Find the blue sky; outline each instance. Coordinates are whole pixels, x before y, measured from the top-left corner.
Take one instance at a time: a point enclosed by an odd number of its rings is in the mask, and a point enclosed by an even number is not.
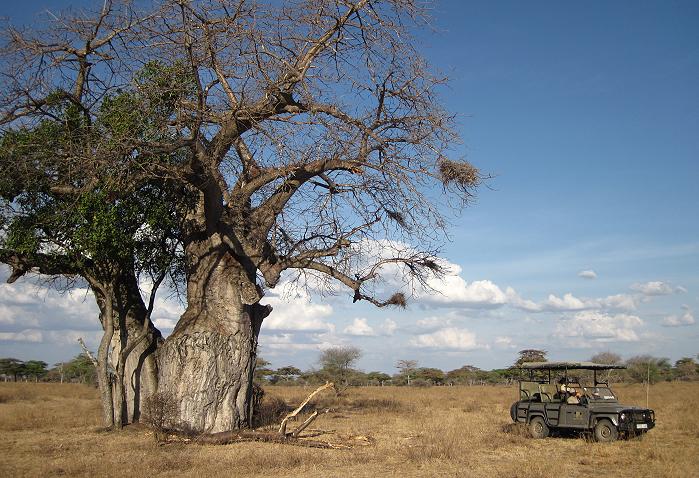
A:
[[[586,359],[598,351],[613,350],[625,357],[645,353],[676,359],[699,354],[699,275],[699,88],[699,3],[693,1],[491,2],[444,1],[434,6],[434,33],[422,32],[418,38],[430,63],[453,79],[442,97],[447,108],[457,115],[463,143],[453,151],[493,176],[472,207],[453,219],[443,256],[457,274],[435,287],[442,290],[439,300],[422,294],[404,312],[353,305],[347,296],[325,297],[270,292],[276,313],[263,325],[261,352],[274,365],[312,366],[320,348],[335,344],[355,344],[364,350],[361,369],[392,371],[396,359],[417,359],[421,365],[452,369],[468,364],[489,368],[511,365],[519,348],[544,347],[554,359]],[[81,335],[95,345],[99,332],[92,299],[79,292],[71,297],[48,294],[27,283],[0,287],[0,355],[56,361],[78,353],[75,337]],[[10,2],[0,4],[0,15],[25,20],[44,7],[69,2],[23,1],[21,14]],[[177,305],[162,299],[156,318],[170,327],[178,314]]]

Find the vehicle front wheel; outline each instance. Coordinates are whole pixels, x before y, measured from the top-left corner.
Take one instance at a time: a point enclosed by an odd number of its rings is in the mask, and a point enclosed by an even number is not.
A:
[[[618,431],[611,421],[607,419],[600,419],[595,426],[594,430],[594,434],[596,441],[601,442],[612,442],[618,440]]]
[[[550,431],[543,418],[538,416],[531,419],[529,426],[529,431],[533,438],[541,439],[549,436]]]

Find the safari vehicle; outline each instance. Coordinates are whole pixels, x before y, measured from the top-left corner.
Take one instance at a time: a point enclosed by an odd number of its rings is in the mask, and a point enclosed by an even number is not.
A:
[[[554,430],[572,430],[581,432],[592,433],[597,442],[612,442],[620,437],[629,438],[646,432],[655,426],[655,412],[649,409],[622,405],[609,387],[608,380],[598,380],[598,372],[626,368],[622,365],[607,365],[588,362],[531,362],[520,365],[521,371],[528,371],[528,377],[519,379],[519,400],[511,405],[511,416],[514,422],[526,423],[533,438],[545,438]],[[575,370],[593,371],[593,385],[583,386],[578,378],[567,374]],[[552,383],[552,372],[556,372],[556,377]]]

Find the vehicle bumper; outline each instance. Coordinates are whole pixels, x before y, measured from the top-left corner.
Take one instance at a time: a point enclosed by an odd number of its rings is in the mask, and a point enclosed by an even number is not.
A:
[[[655,427],[655,418],[654,411],[650,410],[645,410],[641,411],[637,410],[629,410],[621,413],[619,417],[618,429],[620,432],[635,433],[643,433]]]

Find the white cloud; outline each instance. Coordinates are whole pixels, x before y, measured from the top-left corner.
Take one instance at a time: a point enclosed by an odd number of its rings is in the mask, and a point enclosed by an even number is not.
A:
[[[506,292],[508,299],[508,303],[517,308],[520,309],[531,312],[539,312],[544,308],[540,305],[531,300],[524,299],[511,287],[507,287]]]
[[[153,321],[155,327],[162,331],[172,331],[176,325],[177,321],[172,319],[166,318],[155,318]]]
[[[366,318],[355,318],[352,324],[344,328],[343,333],[354,336],[375,336],[376,334],[372,327],[368,325]]]
[[[588,307],[582,300],[574,296],[570,293],[565,293],[562,299],[558,297],[553,294],[550,294],[545,302],[545,306],[550,309],[559,310],[580,310],[584,309]]]
[[[162,297],[158,294],[155,300],[153,312],[153,321],[157,328],[172,329],[184,312],[185,308],[175,297]]]
[[[579,277],[592,280],[597,278],[597,273],[593,270],[583,270],[578,273]]]
[[[563,297],[559,297],[551,293],[545,302],[540,305],[540,310],[576,311],[597,309],[608,310],[636,310],[636,301],[633,296],[626,294],[618,294],[596,299],[579,298],[570,293],[566,293]],[[536,308],[525,309],[536,313]]]
[[[652,296],[669,295],[673,293],[673,287],[669,284],[665,282],[661,281],[652,281],[644,283],[637,283],[632,285],[631,289],[641,293],[642,294],[648,296]]]
[[[394,334],[398,327],[396,322],[390,318],[386,318],[383,323],[381,327],[381,328],[383,335],[387,335],[389,336]]]
[[[292,284],[287,282],[280,285],[265,296],[265,302],[273,307],[273,311],[263,322],[263,329],[283,331],[334,331],[334,325],[324,320],[332,315],[333,309],[330,305],[317,303],[313,303],[309,294],[305,290],[297,288]]]
[[[416,321],[416,326],[424,330],[437,330],[443,327],[452,325],[452,319],[447,317],[439,316],[430,316]]]
[[[445,276],[441,279],[432,279],[428,281],[428,285],[434,289],[434,292],[424,292],[420,294],[420,299],[425,302],[437,305],[456,307],[472,307],[476,308],[485,307],[496,307],[504,305],[507,301],[507,295],[495,284],[489,280],[478,280],[469,283],[457,274],[452,273]]]
[[[24,307],[12,306],[4,304],[0,304],[0,325],[5,326],[17,325],[22,327],[35,328],[39,326],[39,322],[36,317],[34,317],[28,314]]]
[[[625,314],[610,315],[605,313],[594,311],[583,311],[576,313],[573,317],[563,318],[559,320],[553,335],[565,342],[561,345],[565,345],[569,339],[581,339],[574,343],[584,345],[585,341],[600,342],[633,342],[638,341],[639,337],[635,329],[643,325],[643,321],[637,316]]]
[[[511,337],[505,336],[500,336],[495,338],[494,345],[499,348],[508,349],[512,349],[516,348],[515,345],[514,341]]]
[[[0,341],[27,342],[35,343],[39,343],[44,341],[42,332],[40,330],[32,329],[28,329],[18,332],[0,332]]]
[[[450,349],[461,350],[472,350],[483,347],[477,343],[475,334],[465,329],[461,329],[450,327],[428,334],[421,334],[410,340],[410,345],[420,348]]]
[[[600,308],[607,309],[636,310],[636,301],[633,296],[626,294],[617,294],[615,295],[611,295],[605,298],[599,299],[595,301]]]
[[[681,316],[672,315],[664,318],[661,324],[667,327],[672,327],[687,326],[695,324],[695,319],[691,310],[687,305],[683,305],[684,312]]]
[[[103,334],[102,331],[93,331],[93,332],[82,330],[53,330],[49,331],[46,331],[44,335],[45,342],[61,345],[73,345],[77,344],[78,338],[82,338],[86,343],[86,345],[94,350],[96,349]]]

